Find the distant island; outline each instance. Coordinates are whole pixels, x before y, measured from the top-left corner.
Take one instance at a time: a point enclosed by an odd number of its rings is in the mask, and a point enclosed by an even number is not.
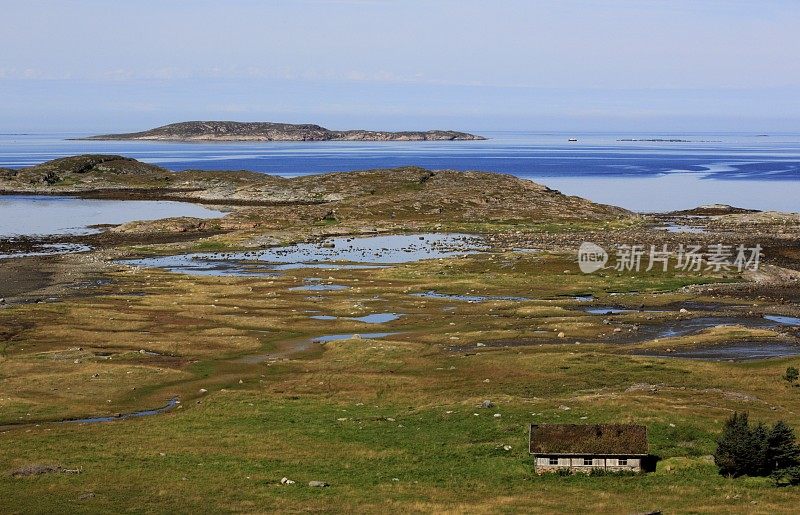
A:
[[[391,132],[387,131],[352,130],[339,131],[331,130],[315,124],[294,124],[267,122],[201,121],[189,121],[170,124],[141,132],[98,135],[78,139],[85,140],[140,140],[163,141],[429,141],[458,140],[484,140],[484,137],[463,132],[444,130],[414,131]]]
[[[675,139],[650,138],[646,139],[633,139],[627,138],[625,139],[617,139],[618,142],[658,142],[681,143],[718,143],[721,141],[715,140],[697,140]]]

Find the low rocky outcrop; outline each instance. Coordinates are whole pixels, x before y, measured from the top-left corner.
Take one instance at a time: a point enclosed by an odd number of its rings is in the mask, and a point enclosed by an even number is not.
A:
[[[632,215],[624,209],[594,203],[578,197],[567,196],[531,181],[503,174],[472,171],[432,170],[416,167],[330,173],[289,178],[245,171],[192,171],[174,172],[125,157],[112,155],[84,155],[53,160],[32,167],[13,170],[0,170],[0,193],[13,193],[81,196],[86,198],[137,199],[166,199],[235,206],[285,206],[297,213],[297,206],[310,206],[306,211],[321,220],[337,221],[358,220],[392,220],[399,222],[414,220],[483,223],[549,219],[578,220],[606,220]]]

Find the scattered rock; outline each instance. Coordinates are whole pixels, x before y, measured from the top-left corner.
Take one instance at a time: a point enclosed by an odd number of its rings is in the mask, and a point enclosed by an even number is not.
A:
[[[13,477],[26,477],[61,472],[65,469],[59,465],[41,464],[32,464],[10,471],[10,475]]]
[[[295,481],[290,479],[286,477],[283,477],[280,481],[281,484],[286,485],[290,485],[295,484]]]
[[[654,393],[658,391],[657,385],[645,383],[636,383],[627,388],[625,391],[627,393],[639,391],[648,391]]]
[[[491,408],[495,407],[495,404],[490,400],[485,400],[481,403],[481,407],[484,408]]]
[[[325,488],[330,486],[329,483],[322,481],[318,481],[314,480],[316,481],[310,481],[308,484],[309,487],[316,488]]]

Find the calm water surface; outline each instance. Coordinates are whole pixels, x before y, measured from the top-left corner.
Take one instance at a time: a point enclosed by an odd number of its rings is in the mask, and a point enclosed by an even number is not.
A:
[[[95,233],[100,230],[89,226],[103,224],[120,224],[137,220],[153,220],[174,217],[218,218],[226,214],[191,203],[168,201],[127,201],[82,199],[69,197],[19,196],[0,196],[0,237],[61,235],[70,234],[78,235]]]
[[[65,141],[80,134],[0,135],[0,167],[24,167],[58,157],[90,152],[121,154],[177,171],[189,169],[246,170],[289,176],[395,166],[416,165],[434,169],[479,170],[507,173],[536,181],[563,192],[640,211],[664,211],[690,208],[701,204],[722,203],[763,210],[800,211],[800,134],[686,133],[679,134],[491,132],[475,130],[491,139],[484,141],[446,142],[321,142],[205,143]],[[685,142],[655,142],[642,139],[679,139]]]

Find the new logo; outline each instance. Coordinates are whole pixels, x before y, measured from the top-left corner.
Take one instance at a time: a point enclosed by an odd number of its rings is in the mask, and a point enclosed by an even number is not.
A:
[[[580,246],[578,252],[578,261],[579,267],[582,272],[587,274],[595,272],[605,267],[609,257],[607,252],[603,248],[596,244],[589,242],[583,242]]]

